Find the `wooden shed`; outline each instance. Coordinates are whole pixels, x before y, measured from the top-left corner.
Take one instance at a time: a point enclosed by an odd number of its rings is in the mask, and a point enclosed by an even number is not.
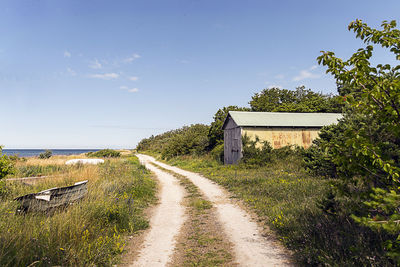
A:
[[[320,129],[324,126],[336,123],[343,116],[338,113],[291,113],[269,112],[252,112],[230,111],[223,124],[224,136],[224,164],[235,164],[242,158],[242,138],[245,134],[253,140],[258,137],[260,141],[268,141],[274,149],[290,145],[298,145],[307,148],[311,145],[313,140],[318,137]]]

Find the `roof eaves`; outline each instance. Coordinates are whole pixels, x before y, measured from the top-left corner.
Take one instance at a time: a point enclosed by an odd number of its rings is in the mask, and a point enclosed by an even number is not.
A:
[[[228,121],[228,118],[232,116],[229,114],[229,111],[228,114],[226,117],[222,126],[223,131],[224,130],[226,125]]]

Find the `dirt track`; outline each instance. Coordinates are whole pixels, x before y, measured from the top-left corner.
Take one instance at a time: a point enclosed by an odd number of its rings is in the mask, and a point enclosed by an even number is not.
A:
[[[153,212],[153,216],[150,220],[150,231],[146,233],[143,244],[138,257],[132,265],[133,266],[167,266],[174,251],[176,241],[175,239],[179,233],[180,229],[185,221],[184,210],[185,209],[182,205],[184,194],[184,190],[175,177],[167,173],[161,171],[150,164],[149,165],[147,160],[140,157],[144,164],[145,162],[147,168],[156,174],[160,183],[159,203]]]
[[[170,261],[175,245],[175,239],[179,232],[180,228],[185,220],[184,212],[184,208],[181,202],[184,195],[183,189],[173,176],[156,168],[149,163],[151,162],[188,178],[192,183],[196,185],[208,200],[216,207],[218,219],[222,226],[228,239],[232,243],[236,262],[240,266],[286,266],[291,265],[286,252],[271,238],[266,237],[262,235],[263,230],[251,217],[246,211],[230,200],[229,195],[223,188],[208,179],[197,174],[164,164],[147,155],[138,155],[139,159],[152,171],[157,175],[161,183],[160,203],[153,217],[150,222],[151,228],[145,239],[143,248],[140,251],[139,256],[132,266],[166,266]]]

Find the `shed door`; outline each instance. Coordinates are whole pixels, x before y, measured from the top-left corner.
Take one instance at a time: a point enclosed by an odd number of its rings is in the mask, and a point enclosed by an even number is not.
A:
[[[240,159],[242,154],[241,149],[241,129],[239,128],[235,128],[233,129],[228,129],[224,130],[224,160],[225,164],[235,164]]]
[[[233,163],[237,163],[240,160],[241,156],[241,129],[239,128],[234,128],[236,129],[232,129],[232,159]]]

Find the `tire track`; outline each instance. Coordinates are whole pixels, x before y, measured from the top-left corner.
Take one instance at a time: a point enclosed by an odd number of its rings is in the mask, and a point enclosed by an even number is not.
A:
[[[149,163],[149,158],[139,155],[138,157],[145,166],[151,171],[156,174],[160,182],[159,205],[155,207],[154,214],[150,220],[150,231],[145,235],[143,243],[138,256],[131,266],[166,266],[170,261],[176,245],[176,239],[185,220],[185,208],[182,203],[185,193],[185,191],[174,176],[160,170]]]

